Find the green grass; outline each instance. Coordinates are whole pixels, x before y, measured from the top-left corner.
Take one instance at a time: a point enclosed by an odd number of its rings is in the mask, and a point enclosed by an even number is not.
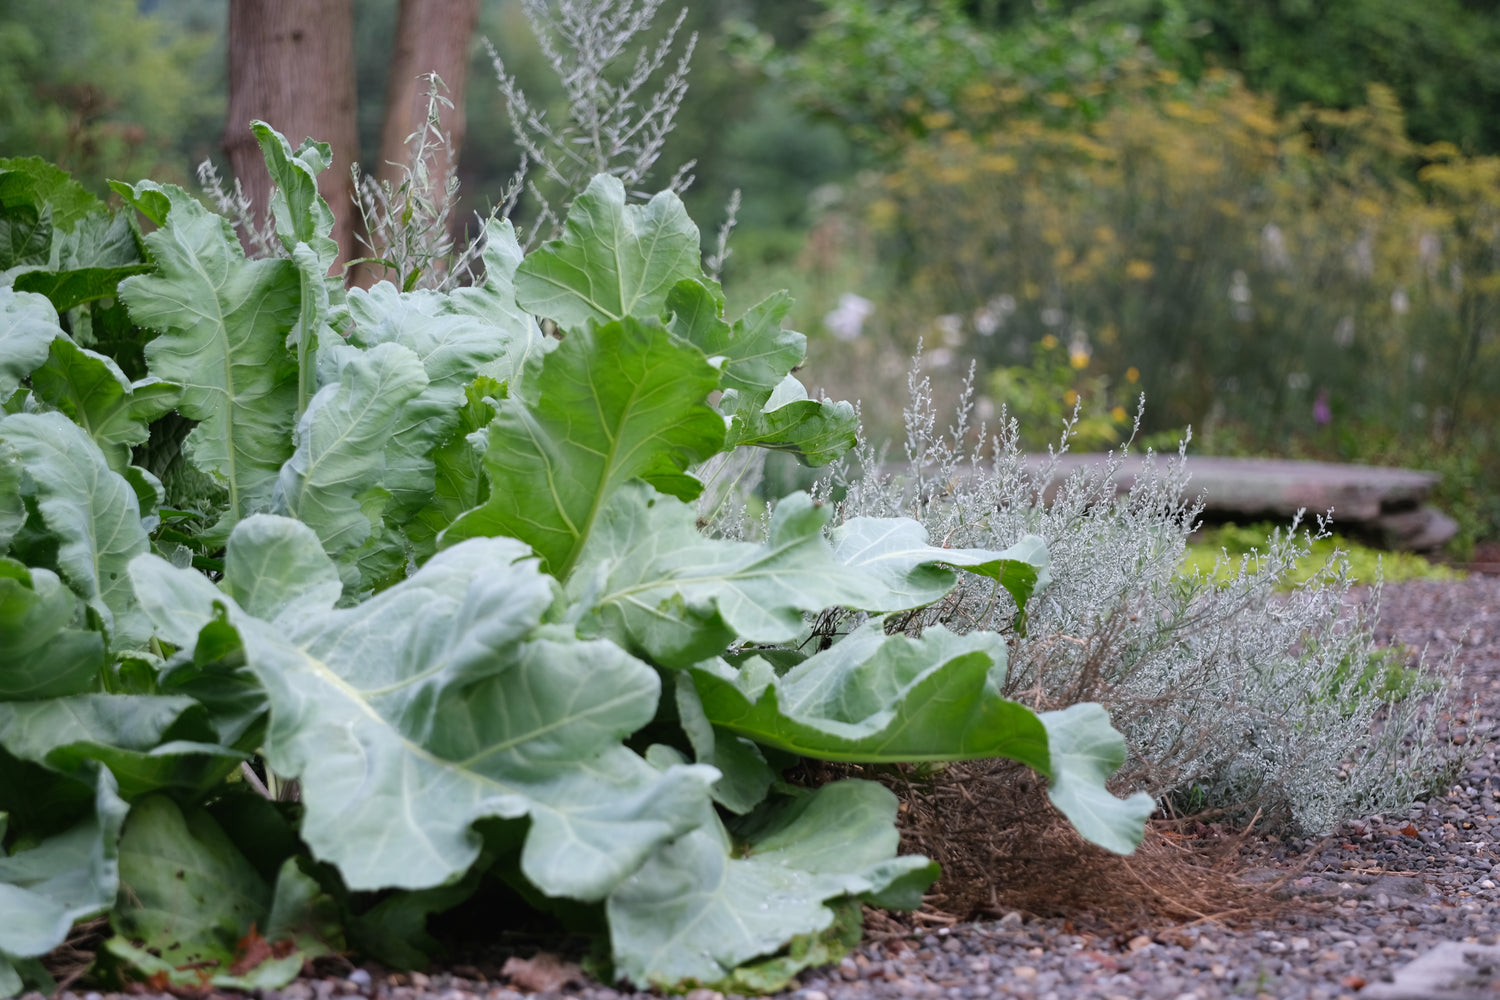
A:
[[[1282,582],[1282,589],[1288,589],[1304,582],[1325,565],[1336,552],[1341,552],[1349,563],[1351,577],[1361,583],[1372,584],[1379,578],[1388,583],[1417,579],[1459,579],[1465,574],[1411,552],[1393,552],[1375,549],[1337,534],[1313,542],[1309,553]],[[1236,576],[1242,556],[1262,553],[1268,548],[1268,538],[1277,527],[1267,521],[1244,526],[1233,524],[1199,528],[1192,536],[1179,571],[1183,575],[1190,575],[1196,570],[1219,582],[1226,582]],[[1220,554],[1227,554],[1229,559],[1219,562]]]

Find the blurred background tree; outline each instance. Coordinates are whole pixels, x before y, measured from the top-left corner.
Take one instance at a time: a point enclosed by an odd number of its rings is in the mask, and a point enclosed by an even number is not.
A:
[[[37,155],[57,163],[98,194],[106,193],[104,178],[152,176],[186,183],[197,162],[214,151],[225,111],[225,4],[198,0],[172,0],[144,6],[131,0],[8,0],[0,10],[0,156]]]

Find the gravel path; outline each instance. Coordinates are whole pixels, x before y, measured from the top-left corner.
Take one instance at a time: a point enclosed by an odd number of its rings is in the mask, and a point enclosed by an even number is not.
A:
[[[805,972],[787,1000],[847,1000],[876,997],[1147,998],[1173,1000],[1248,997],[1258,1000],[1320,998],[1500,997],[1500,873],[1492,846],[1500,836],[1500,747],[1491,741],[1447,797],[1415,805],[1406,814],[1367,817],[1317,841],[1256,839],[1242,856],[1250,879],[1279,879],[1297,902],[1271,924],[1233,930],[1213,923],[1153,926],[1127,937],[1080,934],[1062,918],[1034,919],[1012,912],[997,920],[957,925],[924,936],[894,937],[865,944],[836,967]],[[1500,576],[1474,576],[1458,582],[1420,581],[1385,587],[1379,636],[1440,655],[1459,644],[1467,691],[1478,699],[1482,719],[1500,718]],[[633,995],[579,982],[537,994],[517,992],[506,978],[460,967],[438,975],[387,976],[357,969],[347,976],[299,981],[263,1000],[322,1000],[354,994],[402,1000],[516,999],[527,995],[617,1000]],[[1426,964],[1445,959],[1464,972],[1460,989],[1444,989],[1451,973],[1420,981],[1408,966],[1421,956]],[[688,1000],[720,1000],[713,991],[697,990]],[[99,994],[81,994],[82,1000],[102,1000]]]

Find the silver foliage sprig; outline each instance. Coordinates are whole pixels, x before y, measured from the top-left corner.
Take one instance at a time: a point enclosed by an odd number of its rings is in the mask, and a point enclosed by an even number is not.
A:
[[[444,291],[474,281],[483,248],[482,240],[470,240],[460,250],[455,244],[453,212],[458,202],[459,184],[454,157],[444,155],[451,143],[441,118],[442,110],[454,107],[438,74],[426,73],[426,110],[422,127],[405,138],[409,153],[395,182],[363,173],[357,163],[351,166],[356,195],[356,205],[363,223],[356,236],[369,254],[360,263],[378,266],[401,289],[428,288]],[[513,203],[516,185],[502,194],[502,205]],[[482,233],[486,219],[480,218],[479,229]]]
[[[698,35],[691,32],[678,50],[678,38],[688,12],[684,7],[655,44],[636,45],[636,39],[650,28],[664,0],[523,0],[523,9],[540,48],[560,80],[568,106],[564,119],[555,123],[529,99],[491,42],[485,41],[516,139],[531,170],[541,174],[524,179],[536,213],[527,241],[528,246],[540,236],[554,234],[572,199],[595,174],[608,173],[620,178],[633,195],[644,196],[643,185],[660,156],[687,91],[687,78]],[[691,162],[677,169],[667,187],[679,194],[692,184]],[[628,73],[617,68],[635,50]],[[648,94],[648,85],[660,75],[660,84]]]

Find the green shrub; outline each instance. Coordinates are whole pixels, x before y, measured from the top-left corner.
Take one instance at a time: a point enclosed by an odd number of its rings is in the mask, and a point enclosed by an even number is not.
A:
[[[1495,326],[1500,158],[1467,155],[1450,144],[1419,145],[1409,138],[1402,110],[1389,89],[1372,85],[1364,104],[1341,110],[1306,107],[1285,113],[1226,73],[1207,71],[1194,83],[1154,61],[1149,49],[1098,56],[1110,32],[1095,21],[1044,18],[1024,30],[1061,32],[1080,56],[1069,80],[998,58],[1005,34],[981,32],[952,7],[905,7],[887,22],[863,3],[837,2],[787,72],[807,78],[809,110],[825,110],[854,134],[873,129],[884,137],[883,169],[861,187],[844,223],[867,228],[842,242],[845,254],[863,258],[860,290],[877,305],[872,331],[909,353],[919,336],[961,372],[966,358],[978,359],[986,411],[1017,405],[1029,416],[1042,412],[1027,384],[1010,374],[1032,367],[1034,347],[1046,337],[1089,359],[1088,375],[1111,383],[1084,394],[1085,418],[1112,411],[1129,370],[1152,401],[1141,424],[1147,435],[1191,426],[1206,448],[1231,434],[1243,451],[1446,467],[1444,495],[1464,522],[1459,547],[1500,533],[1500,513],[1479,499],[1500,494],[1488,402],[1500,394],[1500,337]],[[850,97],[866,74],[882,77],[866,121]],[[930,20],[943,28],[911,51],[896,45]],[[855,38],[872,54],[862,60],[850,47]],[[889,72],[892,59],[911,72]]]
[[[1289,571],[1283,584],[1288,589],[1316,577],[1331,560],[1345,563],[1351,581],[1368,585],[1377,582],[1394,583],[1415,579],[1452,580],[1463,575],[1444,565],[1435,563],[1415,553],[1381,551],[1335,534],[1324,533],[1312,538],[1305,558]],[[1201,528],[1193,534],[1184,555],[1182,572],[1187,575],[1199,573],[1223,583],[1235,578],[1241,558],[1249,556],[1254,563],[1270,548],[1277,526],[1263,522],[1243,526],[1231,523]]]

